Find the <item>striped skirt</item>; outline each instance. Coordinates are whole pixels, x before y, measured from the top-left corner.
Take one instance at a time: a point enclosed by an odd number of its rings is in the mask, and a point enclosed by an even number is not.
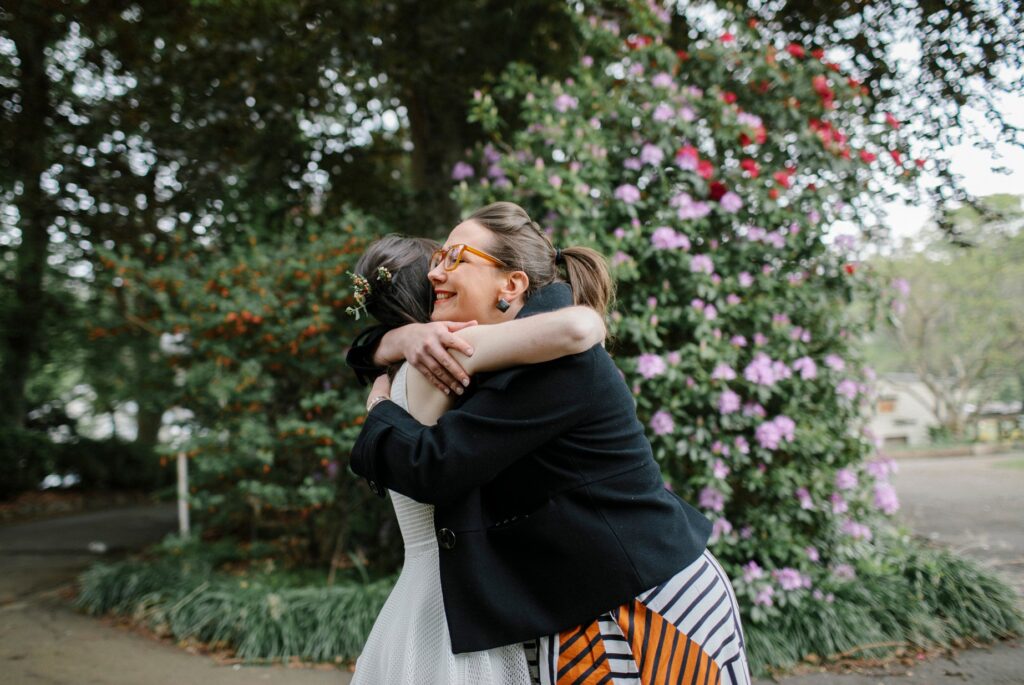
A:
[[[525,643],[526,655],[534,683],[541,685],[642,684],[682,683],[686,685],[749,685],[750,678],[737,603],[731,584],[718,562],[708,550],[695,562],[662,584],[641,594],[632,601],[598,617],[593,622]]]

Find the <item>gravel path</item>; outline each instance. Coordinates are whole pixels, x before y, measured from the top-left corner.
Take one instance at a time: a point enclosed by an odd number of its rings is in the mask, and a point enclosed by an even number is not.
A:
[[[174,509],[165,506],[125,508],[0,527],[0,681],[5,685],[168,685],[266,683],[285,685],[345,685],[351,678],[345,669],[325,668],[247,667],[222,663],[166,641],[156,640],[110,619],[95,619],[73,612],[66,599],[68,584],[105,549],[107,554],[138,548],[158,539],[175,528]],[[1006,575],[1024,597],[1024,453],[994,457],[943,458],[903,461],[894,482],[903,503],[901,515],[914,530],[974,558]],[[981,685],[1024,685],[1024,646],[1002,643],[990,649],[973,649],[949,658],[939,658],[908,666],[850,674],[804,673],[776,681],[789,685],[948,685],[970,683]]]

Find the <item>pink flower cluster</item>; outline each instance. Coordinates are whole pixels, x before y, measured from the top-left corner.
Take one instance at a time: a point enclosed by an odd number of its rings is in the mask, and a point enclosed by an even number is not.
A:
[[[656,435],[665,435],[673,432],[675,428],[674,422],[670,414],[663,410],[658,410],[652,417],[650,421],[650,426]]]
[[[773,570],[772,574],[773,578],[777,581],[782,589],[788,591],[792,591],[811,587],[811,581],[810,577],[793,568],[782,568]]]
[[[667,249],[680,249],[684,251],[689,250],[691,245],[689,239],[684,235],[667,226],[662,226],[653,231],[650,241],[652,246],[656,249],[664,250]]]
[[[664,359],[659,355],[646,353],[640,355],[637,359],[637,372],[646,379],[651,379],[664,373],[667,368]]]
[[[706,202],[694,200],[688,193],[679,193],[670,199],[670,206],[677,208],[677,215],[680,220],[690,220],[703,218],[709,214],[711,210],[710,205]]]
[[[792,365],[792,369],[800,373],[800,378],[804,380],[812,380],[816,378],[818,373],[817,366],[813,359],[807,356],[804,356],[794,361]]]
[[[775,418],[759,425],[755,431],[755,438],[763,449],[774,450],[778,448],[783,441],[788,442],[793,442],[795,435],[795,422],[791,419],[783,415],[780,415]]]
[[[759,385],[772,386],[777,382],[791,377],[792,373],[791,369],[782,361],[773,361],[766,353],[758,352],[744,370],[744,377],[749,381]]]
[[[706,486],[700,492],[698,498],[698,505],[703,508],[717,512],[721,512],[724,508],[725,498],[724,494],[710,486]]]
[[[871,540],[873,536],[871,529],[867,525],[856,522],[850,519],[846,519],[841,524],[840,529],[844,534],[848,535],[857,540]]]
[[[739,395],[731,390],[727,389],[719,396],[718,406],[719,412],[724,415],[734,413],[740,409],[741,403],[741,399]]]

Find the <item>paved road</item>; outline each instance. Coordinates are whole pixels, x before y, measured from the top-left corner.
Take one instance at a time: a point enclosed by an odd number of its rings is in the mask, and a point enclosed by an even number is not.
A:
[[[158,539],[174,529],[174,509],[140,507],[0,527],[0,682],[4,685],[167,685],[267,683],[285,685],[345,685],[350,678],[347,672],[335,670],[245,667],[219,664],[212,659],[142,635],[111,620],[86,617],[70,609],[60,590],[97,557],[89,551],[90,543],[102,542],[110,551],[135,549]],[[914,529],[1002,571],[1024,593],[1024,454],[1000,457],[904,461],[894,482],[904,504],[901,514]],[[914,666],[883,672],[846,675],[811,673],[783,678],[783,685],[948,685],[970,683],[981,685],[1024,685],[1024,647],[1001,644],[991,650],[970,650],[952,660],[938,659]]]

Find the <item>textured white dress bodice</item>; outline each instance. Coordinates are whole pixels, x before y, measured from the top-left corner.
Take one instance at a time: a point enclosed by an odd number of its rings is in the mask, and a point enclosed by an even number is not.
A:
[[[444,611],[439,566],[439,550],[434,528],[434,509],[391,490],[390,494],[404,542],[405,562],[395,586],[378,617],[356,666],[352,685],[529,685],[531,681],[525,654],[521,644],[484,651],[453,655]],[[403,364],[392,383],[392,401],[408,410],[406,391],[407,364]]]

